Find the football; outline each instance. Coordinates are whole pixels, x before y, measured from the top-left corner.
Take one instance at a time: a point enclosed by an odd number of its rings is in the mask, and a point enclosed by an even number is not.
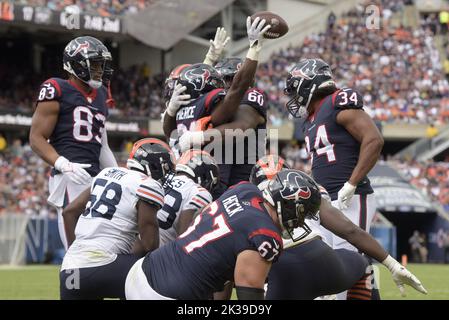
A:
[[[287,22],[283,18],[276,14],[272,12],[268,11],[262,11],[257,13],[256,13],[251,16],[252,22],[255,18],[259,17],[261,20],[264,19],[267,21],[266,23],[271,25],[271,28],[264,34],[264,38],[271,39],[275,39],[279,38],[283,36],[287,33],[289,28]]]

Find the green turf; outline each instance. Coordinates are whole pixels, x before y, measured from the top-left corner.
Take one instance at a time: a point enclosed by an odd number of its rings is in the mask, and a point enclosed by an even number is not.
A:
[[[59,282],[58,278],[59,266],[36,266],[14,267],[0,266],[0,299],[58,299],[59,295]],[[379,267],[380,275],[380,290],[382,298],[386,300],[397,299],[418,299],[449,300],[449,265],[421,264],[411,264],[406,267],[419,278],[430,293],[427,295],[423,295],[417,292],[410,287],[406,287],[407,298],[402,298],[387,269],[382,266]],[[233,298],[236,298],[234,293]]]

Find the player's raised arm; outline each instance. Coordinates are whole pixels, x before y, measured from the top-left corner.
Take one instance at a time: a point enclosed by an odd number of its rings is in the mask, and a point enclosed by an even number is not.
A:
[[[382,247],[371,235],[354,224],[337,209],[332,206],[327,200],[322,199],[319,213],[322,225],[329,230],[338,236],[346,240],[362,252],[370,256],[385,265],[390,271],[395,282],[399,288],[403,296],[404,294],[404,290],[403,285],[406,284],[413,287],[413,288],[422,293],[427,294],[426,290],[418,279],[410,272],[392,257]]]
[[[75,241],[75,228],[78,220],[81,215],[85,210],[90,197],[90,188],[88,188],[84,191],[73,201],[64,209],[62,213],[64,225],[68,247]]]
[[[230,38],[227,34],[226,30],[222,27],[218,27],[216,32],[215,35],[214,40],[210,39],[210,46],[208,51],[203,62],[205,64],[212,66],[217,62],[222,54],[223,51],[227,44],[230,40]]]
[[[263,35],[272,26],[268,25],[265,25],[265,19],[262,20],[258,17],[251,23],[251,17],[247,17],[247,30],[250,46],[245,61],[240,69],[235,76],[234,80],[225,97],[222,103],[215,109],[211,115],[211,121],[212,125],[217,126],[229,122],[235,114],[246,91],[250,86],[255,75],[260,51],[262,47]]]

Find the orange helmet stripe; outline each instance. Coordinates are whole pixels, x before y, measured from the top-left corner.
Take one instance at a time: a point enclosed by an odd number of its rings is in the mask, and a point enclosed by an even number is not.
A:
[[[138,149],[140,147],[144,144],[148,143],[152,143],[161,145],[163,147],[169,152],[173,162],[174,158],[174,155],[171,149],[164,141],[154,138],[143,138],[145,139],[138,140],[138,141],[134,143],[132,150],[130,154],[129,159],[131,159],[133,158],[135,153]]]

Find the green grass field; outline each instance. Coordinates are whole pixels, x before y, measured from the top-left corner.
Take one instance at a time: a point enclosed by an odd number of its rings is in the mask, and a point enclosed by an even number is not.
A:
[[[55,266],[32,266],[18,267],[0,266],[0,299],[58,299],[59,295],[59,282],[58,273],[59,267]],[[406,287],[407,297],[402,298],[389,273],[383,266],[379,266],[380,274],[380,288],[382,299],[388,300],[403,299],[415,300],[419,299],[442,300],[449,300],[449,265],[441,265],[429,264],[425,265],[411,264],[407,267],[422,281],[429,293],[428,295],[423,295],[415,291],[411,287]]]

